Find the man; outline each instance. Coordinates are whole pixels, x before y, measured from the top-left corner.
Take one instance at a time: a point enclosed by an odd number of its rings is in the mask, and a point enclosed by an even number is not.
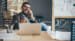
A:
[[[14,26],[15,29],[19,28],[18,29],[20,28],[18,26],[17,23],[36,23],[37,22],[34,16],[33,17],[33,12],[32,12],[30,4],[28,2],[25,2],[22,4],[22,8],[21,6],[22,11],[17,15],[16,15],[18,20],[17,21],[16,23],[15,21],[16,19],[12,22],[15,23],[17,24]],[[46,24],[42,23],[40,23],[44,29],[47,28]],[[13,17],[13,19],[14,19],[14,18]]]
[[[13,18],[11,25],[13,25],[13,29],[15,30],[19,29],[19,23],[35,23],[36,21],[33,15],[33,13],[31,9],[31,7],[28,2],[24,2],[21,7],[21,11],[22,10],[19,14],[14,13]]]
[[[20,19],[19,18],[20,22],[21,23],[31,23],[36,22],[34,16],[33,15],[33,11],[32,13],[31,7],[28,2],[24,2],[22,5],[21,9],[22,9],[21,13],[19,13]]]

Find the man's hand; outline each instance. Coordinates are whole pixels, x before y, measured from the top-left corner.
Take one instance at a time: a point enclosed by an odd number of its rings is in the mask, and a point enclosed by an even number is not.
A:
[[[28,14],[29,16],[33,15],[33,13],[31,9],[29,7],[28,10]]]
[[[32,20],[35,20],[35,16],[34,18],[33,13],[31,9],[29,7],[28,12],[29,10],[28,15]]]

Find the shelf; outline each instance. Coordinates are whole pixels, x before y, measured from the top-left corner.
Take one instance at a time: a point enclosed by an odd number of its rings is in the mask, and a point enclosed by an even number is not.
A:
[[[75,18],[75,16],[53,16],[56,18]]]

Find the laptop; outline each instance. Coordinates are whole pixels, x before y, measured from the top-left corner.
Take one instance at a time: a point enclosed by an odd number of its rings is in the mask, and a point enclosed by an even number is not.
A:
[[[36,34],[34,35],[39,34],[40,34],[41,30],[41,25],[38,23],[20,23],[19,25],[19,29],[18,34],[21,35],[29,35]]]

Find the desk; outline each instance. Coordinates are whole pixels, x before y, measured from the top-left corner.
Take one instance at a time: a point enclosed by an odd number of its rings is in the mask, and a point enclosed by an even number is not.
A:
[[[23,35],[23,36],[22,35],[21,36],[14,33],[6,33],[4,32],[5,30],[3,32],[0,32],[0,39],[4,39],[4,41],[56,41],[56,40],[54,40],[48,35],[47,32],[43,31],[41,33],[40,35]],[[58,40],[57,41],[58,41]]]

